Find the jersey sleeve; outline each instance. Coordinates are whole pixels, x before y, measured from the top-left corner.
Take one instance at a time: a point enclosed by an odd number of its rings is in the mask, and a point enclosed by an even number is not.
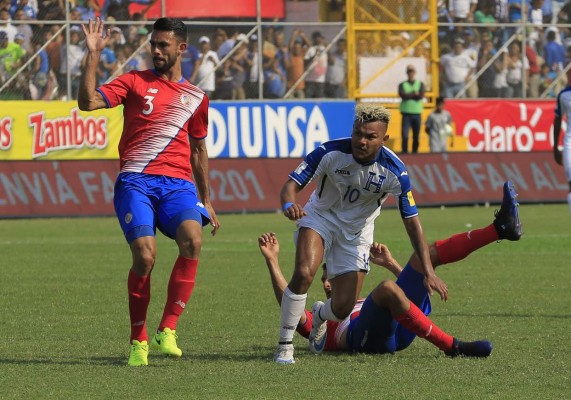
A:
[[[103,85],[96,90],[102,95],[107,104],[108,108],[112,108],[124,103],[125,100],[130,90],[134,85],[135,74],[131,72],[130,73],[124,74],[120,76],[108,83]]]
[[[209,101],[208,97],[204,95],[203,99],[193,115],[188,122],[188,132],[190,137],[197,140],[203,139],[207,136],[208,130],[208,115]]]
[[[398,178],[401,188],[401,192],[398,197],[398,206],[402,219],[410,218],[418,215],[418,211],[416,205],[412,192],[412,190],[408,174],[405,170]]]
[[[319,175],[320,165],[324,156],[327,152],[323,144],[321,146],[309,153],[298,167],[294,171],[289,174],[289,177],[302,187],[304,187],[311,182],[315,175]]]

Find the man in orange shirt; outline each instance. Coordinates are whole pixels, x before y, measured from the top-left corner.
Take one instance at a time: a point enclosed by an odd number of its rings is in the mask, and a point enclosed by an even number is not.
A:
[[[295,29],[292,34],[289,44],[290,54],[290,62],[286,72],[287,74],[287,90],[289,91],[303,74],[304,72],[304,59],[306,51],[309,45],[309,43],[303,31]],[[292,92],[292,97],[301,99],[305,98],[305,81],[302,79]]]

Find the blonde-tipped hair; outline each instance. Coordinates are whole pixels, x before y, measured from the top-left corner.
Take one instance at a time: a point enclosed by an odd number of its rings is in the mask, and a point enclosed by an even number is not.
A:
[[[389,124],[391,117],[390,112],[384,107],[380,105],[372,103],[361,103],[356,106],[355,111],[355,115],[354,122],[359,124],[376,121],[380,121]]]

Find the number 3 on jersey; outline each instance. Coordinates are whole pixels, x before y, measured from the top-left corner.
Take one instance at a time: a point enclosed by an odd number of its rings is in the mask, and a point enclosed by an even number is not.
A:
[[[143,97],[147,100],[146,101],[145,105],[149,107],[142,110],[142,112],[144,115],[149,115],[153,110],[154,106],[152,102],[154,100],[154,96],[147,96],[149,95]]]

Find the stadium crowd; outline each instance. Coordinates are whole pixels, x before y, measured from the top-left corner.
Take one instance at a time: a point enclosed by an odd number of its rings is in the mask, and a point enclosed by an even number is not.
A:
[[[446,98],[461,97],[478,98],[499,97],[540,97],[562,71],[571,58],[571,29],[559,26],[571,22],[571,1],[551,0],[523,0],[505,0],[438,0],[440,72],[440,91]],[[152,66],[148,37],[150,25],[145,16],[146,12],[157,0],[105,0],[102,6],[95,0],[76,0],[67,3],[62,0],[0,0],[0,85],[7,81],[32,56],[37,53],[25,72],[11,83],[11,89],[28,99],[67,99],[68,73],[71,79],[71,94],[74,99],[77,92],[77,79],[84,63],[85,51],[80,23],[100,15],[111,30],[111,39],[102,57],[98,74],[99,83],[128,70],[144,70]],[[326,50],[329,39],[318,29],[299,29],[269,24],[264,25],[262,41],[254,34],[248,36],[248,28],[232,26],[226,27],[206,27],[189,33],[189,45],[183,60],[185,78],[202,88],[214,99],[258,99],[261,86],[264,98],[342,98],[347,96],[347,55],[345,38],[340,38]],[[396,57],[415,40],[419,33],[402,31],[385,33],[361,32],[357,35],[356,46],[357,57]],[[411,49],[408,56],[426,58],[426,90],[432,89],[432,65],[429,59],[431,43],[425,40]],[[415,6],[412,12],[411,22],[428,22],[427,1],[411,1]],[[542,97],[553,97],[567,82],[560,78],[558,84]],[[343,2],[331,1],[339,18],[343,20]],[[516,25],[504,27],[498,24],[520,23],[524,18],[527,22],[525,35]],[[131,2],[145,6],[140,12],[130,14],[128,7]],[[55,21],[65,21],[68,17],[71,23],[68,31]],[[262,45],[262,59],[258,60],[258,44]]]

